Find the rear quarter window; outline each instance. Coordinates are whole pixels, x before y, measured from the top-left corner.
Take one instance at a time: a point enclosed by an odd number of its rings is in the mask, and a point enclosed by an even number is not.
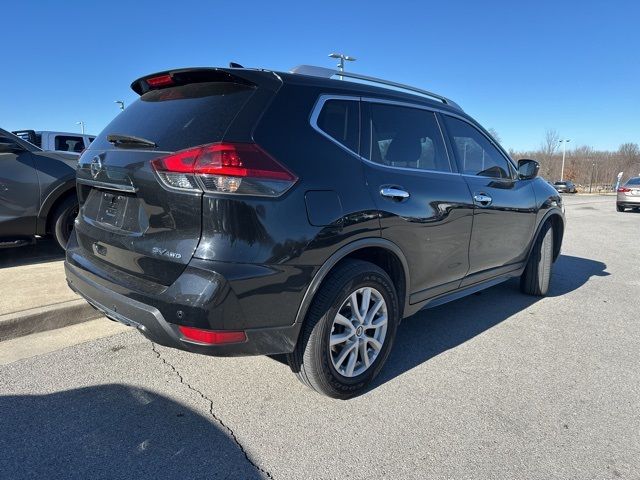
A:
[[[156,142],[159,150],[174,151],[222,140],[225,133],[233,120],[254,92],[253,87],[227,82],[204,82],[148,91],[116,117],[91,144],[91,149],[109,149],[113,147],[105,138],[110,134],[120,134],[140,137]]]
[[[328,100],[324,104],[317,120],[317,127],[328,136],[353,152],[358,154],[359,146],[359,106],[358,102],[350,100]]]

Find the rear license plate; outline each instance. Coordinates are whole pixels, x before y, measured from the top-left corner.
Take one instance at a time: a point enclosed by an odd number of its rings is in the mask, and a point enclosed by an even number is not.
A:
[[[102,192],[97,218],[98,222],[119,228],[122,228],[128,200],[128,196],[120,195],[106,192]]]

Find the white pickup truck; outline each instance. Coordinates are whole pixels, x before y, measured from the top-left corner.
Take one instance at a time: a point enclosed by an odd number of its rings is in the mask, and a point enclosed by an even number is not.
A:
[[[80,154],[84,149],[88,148],[89,144],[95,139],[95,135],[81,134],[66,132],[42,131],[26,130],[12,131],[12,133],[22,139],[46,151],[51,151],[75,153]]]

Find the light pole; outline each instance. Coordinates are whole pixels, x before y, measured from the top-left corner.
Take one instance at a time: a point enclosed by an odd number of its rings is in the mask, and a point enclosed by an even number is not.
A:
[[[331,58],[339,59],[339,62],[337,66],[338,67],[340,71],[344,71],[344,62],[347,61],[354,61],[357,59],[356,58],[340,53],[332,53],[328,55]]]
[[[120,100],[117,100],[113,102],[117,104],[118,104],[119,108],[123,111],[125,107],[124,101]]]
[[[566,148],[566,144],[572,140],[570,139],[562,139],[558,142],[563,144],[562,166],[561,169],[561,176],[560,181],[563,181],[564,169],[565,164]]]
[[[85,132],[85,123],[82,121],[78,121],[80,122],[76,122],[76,125],[80,125],[81,127],[81,133],[84,134]]]

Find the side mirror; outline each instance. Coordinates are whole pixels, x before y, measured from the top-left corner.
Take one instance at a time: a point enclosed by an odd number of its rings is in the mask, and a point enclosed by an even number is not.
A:
[[[538,162],[534,160],[528,159],[522,159],[518,161],[518,175],[520,180],[526,180],[535,178],[538,174],[540,166]]]
[[[0,138],[0,153],[15,153],[19,152],[24,151],[24,148],[20,145],[7,139]]]

